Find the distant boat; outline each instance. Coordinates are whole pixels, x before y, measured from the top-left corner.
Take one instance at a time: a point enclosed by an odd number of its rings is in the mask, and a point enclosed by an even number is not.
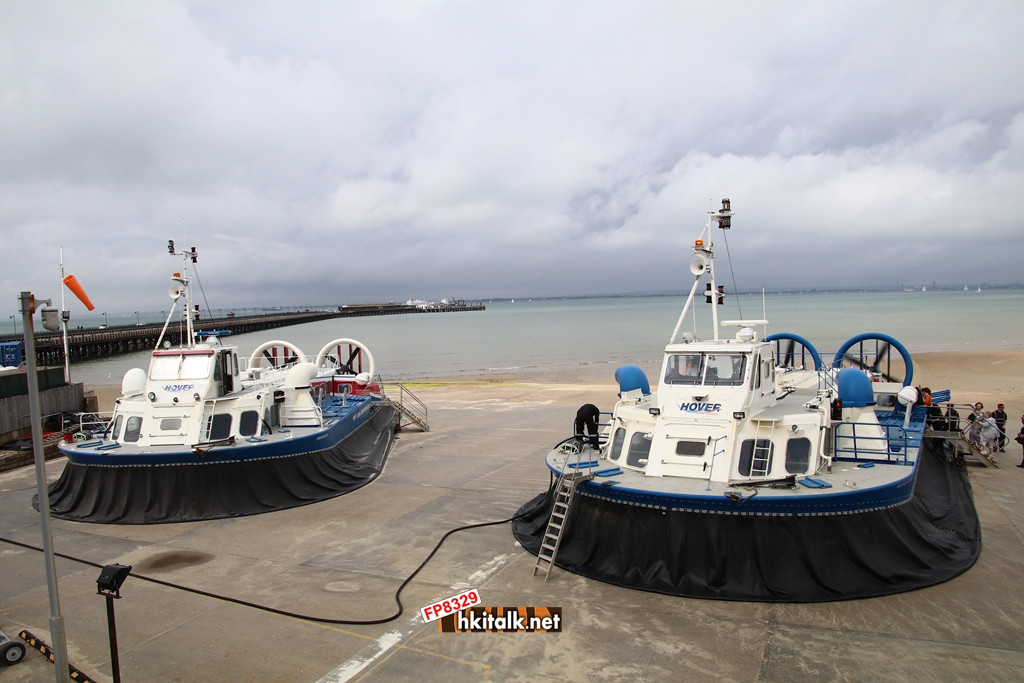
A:
[[[927,292],[927,290],[926,286],[923,286],[921,290],[923,292]]]
[[[969,291],[968,285],[965,284],[964,288],[962,289],[965,291]]]

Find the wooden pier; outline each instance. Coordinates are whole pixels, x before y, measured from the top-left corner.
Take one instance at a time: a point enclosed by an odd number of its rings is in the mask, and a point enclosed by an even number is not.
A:
[[[263,313],[259,315],[201,318],[193,323],[197,332],[223,330],[239,334],[336,318],[407,314],[476,311],[486,310],[483,304],[433,305],[423,308],[408,304],[385,303],[381,304],[357,304],[340,306],[337,310],[329,310]],[[114,327],[68,330],[68,354],[72,361],[106,357],[155,348],[163,323]],[[43,332],[36,329],[36,362],[41,366],[56,366],[65,363],[62,333]],[[181,344],[184,325],[173,320],[164,338],[175,345]],[[21,335],[2,335],[0,341],[22,341]]]

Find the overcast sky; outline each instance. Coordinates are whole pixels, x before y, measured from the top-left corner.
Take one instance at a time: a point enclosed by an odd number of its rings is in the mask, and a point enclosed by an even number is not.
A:
[[[739,289],[1019,281],[1024,252],[1024,4],[1016,0],[881,0],[781,2],[389,0],[308,2],[247,0],[9,1],[0,4],[0,293],[14,314],[20,290],[59,298],[59,251],[101,311],[164,310],[169,276],[180,263],[167,254],[167,240],[198,249],[201,282],[212,307],[629,293],[689,289],[691,248],[711,204],[729,196],[736,214],[728,239]]]

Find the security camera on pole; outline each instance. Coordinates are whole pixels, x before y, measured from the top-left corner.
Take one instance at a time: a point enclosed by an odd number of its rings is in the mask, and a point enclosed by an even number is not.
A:
[[[30,419],[37,490],[50,610],[50,628],[57,683],[70,681],[70,676],[64,622],[60,609],[50,518],[49,500],[42,440],[41,405],[39,393],[33,319],[36,310],[40,309],[43,327],[48,331],[57,332],[61,325],[61,315],[57,308],[53,307],[50,299],[38,299],[30,292],[21,292],[20,303],[23,323]],[[82,302],[91,308],[91,304],[86,296]],[[72,286],[72,291],[81,298],[85,295],[76,291]]]

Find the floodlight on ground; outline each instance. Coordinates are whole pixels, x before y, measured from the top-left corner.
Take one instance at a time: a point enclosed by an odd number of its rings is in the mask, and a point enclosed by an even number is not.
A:
[[[97,582],[97,593],[105,596],[108,627],[108,631],[111,659],[112,676],[115,683],[120,683],[119,658],[116,631],[116,625],[113,599],[121,597],[119,592],[120,588],[131,572],[132,567],[118,564],[111,564],[103,567]]]

